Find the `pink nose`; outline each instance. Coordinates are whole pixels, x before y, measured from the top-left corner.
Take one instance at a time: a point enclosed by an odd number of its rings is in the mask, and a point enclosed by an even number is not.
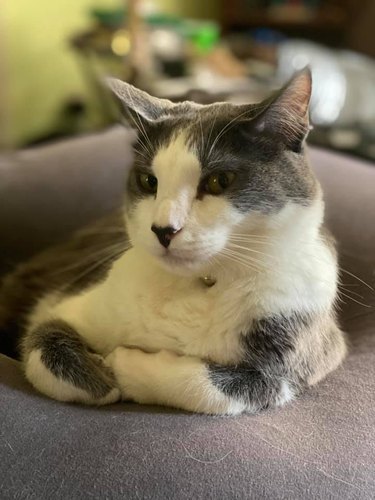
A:
[[[152,224],[151,229],[156,235],[161,245],[165,247],[166,248],[169,246],[172,239],[180,230],[181,229],[176,229],[170,226],[164,227],[157,226]]]

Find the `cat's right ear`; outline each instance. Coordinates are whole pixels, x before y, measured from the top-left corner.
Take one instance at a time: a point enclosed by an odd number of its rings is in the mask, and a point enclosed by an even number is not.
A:
[[[310,69],[308,67],[295,74],[291,80],[274,96],[269,100],[266,107],[253,121],[255,128],[262,133],[267,133],[279,138],[286,146],[296,152],[299,152],[309,130],[309,105],[312,89],[312,78]]]
[[[136,88],[132,85],[115,78],[106,78],[105,81],[106,85],[120,102],[123,110],[126,117],[132,118],[135,122],[141,118],[147,121],[152,122],[169,115],[175,104],[168,100],[156,98],[151,96],[147,93]]]

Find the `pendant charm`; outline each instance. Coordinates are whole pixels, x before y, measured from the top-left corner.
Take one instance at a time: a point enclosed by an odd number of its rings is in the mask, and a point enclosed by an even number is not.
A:
[[[216,279],[209,276],[205,276],[200,278],[204,285],[208,287],[211,287],[215,285],[216,283]]]

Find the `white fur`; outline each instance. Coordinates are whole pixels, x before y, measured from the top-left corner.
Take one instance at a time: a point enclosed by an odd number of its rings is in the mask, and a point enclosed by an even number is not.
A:
[[[235,401],[230,399],[212,385],[209,381],[206,369],[201,359],[187,356],[180,356],[167,351],[161,351],[153,354],[145,353],[137,349],[130,349],[118,347],[106,358],[106,362],[111,366],[122,390],[122,399],[130,399],[143,404],[155,404],[166,405],[202,413],[235,415],[244,411],[247,407],[240,401]]]
[[[295,394],[289,383],[287,381],[283,380],[281,389],[276,401],[276,406],[281,406],[291,401],[295,398]]]
[[[48,297],[40,302],[30,321],[31,328],[47,319],[62,318],[74,327],[97,352],[108,355],[120,345],[144,350],[117,349],[110,359],[124,394],[140,402],[158,402],[211,413],[235,413],[244,408],[241,403],[235,404],[214,388],[207,378],[202,359],[225,364],[238,362],[243,354],[239,334],[247,332],[252,320],[281,312],[329,310],[336,293],[336,261],[320,238],[318,230],[323,217],[323,204],[319,196],[311,207],[304,207],[290,203],[275,216],[255,214],[245,216],[236,211],[224,197],[205,196],[202,200],[195,199],[200,170],[197,157],[184,145],[184,136],[180,136],[155,156],[153,167],[159,182],[157,198],[149,197],[141,201],[127,224],[134,247],[117,260],[103,283],[77,296],[61,299],[57,295]],[[237,234],[267,236],[269,244],[242,242],[242,263],[228,259],[219,252],[228,245],[228,235],[234,230]],[[168,250],[162,247],[151,229],[151,224],[170,225],[182,230],[172,241]],[[216,277],[218,283],[212,288],[206,288],[198,277],[206,274]],[[280,404],[294,397],[287,383],[280,398]],[[258,259],[257,269],[243,263],[247,256]],[[174,356],[158,353],[164,350],[172,351],[182,357]]]
[[[196,188],[198,184],[201,172],[200,164],[195,154],[186,148],[184,134],[180,134],[168,147],[161,148],[157,153],[153,161],[153,170],[159,182],[155,206],[152,215],[154,224],[162,227],[171,226],[177,229],[183,228],[186,224],[193,201],[196,196]]]

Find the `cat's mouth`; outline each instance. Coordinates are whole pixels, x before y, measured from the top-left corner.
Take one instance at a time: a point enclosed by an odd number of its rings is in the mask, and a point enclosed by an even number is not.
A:
[[[163,260],[169,263],[179,265],[189,265],[196,264],[200,261],[195,257],[184,255],[180,255],[174,254],[170,252],[166,252],[163,256]]]
[[[180,253],[170,251],[166,251],[161,257],[162,264],[175,271],[194,271],[200,268],[205,263],[205,259],[200,258],[197,254],[187,253],[188,252]]]

